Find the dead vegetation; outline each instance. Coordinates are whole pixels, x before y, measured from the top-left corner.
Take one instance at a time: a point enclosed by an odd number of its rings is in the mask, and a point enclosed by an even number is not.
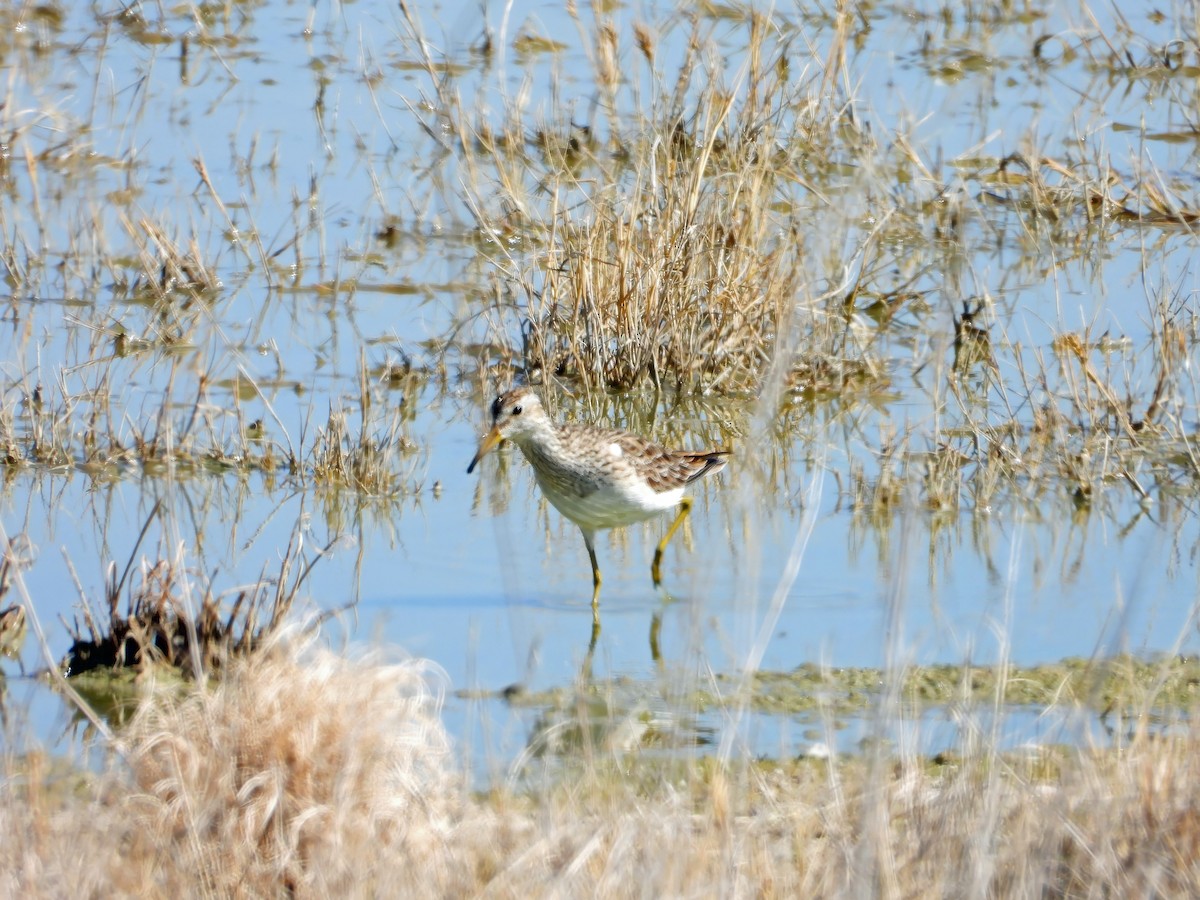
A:
[[[842,317],[827,310],[842,299],[829,291],[840,271],[822,274],[804,237],[816,214],[834,214],[817,187],[829,176],[819,161],[833,159],[867,137],[860,131],[836,132],[831,125],[842,110],[823,96],[819,71],[793,72],[789,46],[766,14],[748,17],[746,59],[736,69],[722,60],[701,19],[694,20],[667,72],[658,63],[656,32],[643,24],[621,29],[606,12],[588,18],[571,7],[587,42],[592,77],[602,99],[585,123],[540,115],[514,101],[501,121],[462,103],[451,84],[439,78],[437,116],[451,128],[468,192],[465,201],[481,233],[494,236],[481,248],[497,272],[495,304],[482,314],[495,347],[483,364],[517,356],[527,377],[565,378],[593,388],[625,390],[649,386],[675,392],[755,393],[779,354],[825,359],[841,341]],[[410,18],[410,40],[423,45],[420,25]],[[792,329],[803,309],[807,313],[802,331]],[[804,334],[803,348],[789,346],[795,335]]]
[[[827,896],[831,895],[1089,897],[1100,884],[1122,896],[1190,896],[1200,889],[1200,792],[1196,737],[1187,729],[1171,738],[1138,733],[1118,750],[1029,748],[1002,754],[975,744],[933,759],[875,751],[862,756],[732,765],[662,761],[614,751],[546,764],[567,769],[538,788],[470,794],[456,771],[429,672],[418,662],[388,664],[376,658],[350,660],[285,640],[252,659],[235,662],[218,686],[186,692],[146,685],[140,710],[120,733],[113,765],[98,774],[54,771],[41,756],[8,759],[0,816],[8,838],[0,847],[0,881],[6,893],[188,894],[454,896],[479,893],[626,896]]]
[[[288,625],[301,588],[313,566],[331,546],[306,552],[304,534],[297,530],[282,555],[276,572],[265,571],[252,586],[239,590],[231,600],[222,600],[198,573],[188,571],[182,552],[152,563],[143,558],[139,566],[134,566],[140,539],[119,577],[116,562],[109,564],[103,598],[95,603],[82,595],[76,621],[68,627],[71,645],[59,668],[70,678],[94,671],[113,674],[126,670],[141,674],[163,667],[189,677],[202,678],[219,674],[232,660],[252,655]],[[143,537],[159,514],[157,505],[143,526]]]
[[[186,209],[150,208],[42,131],[71,136],[82,128],[67,108],[4,105],[5,183],[30,201],[0,208],[16,339],[0,385],[0,464],[9,477],[27,467],[112,480],[140,470],[152,475],[256,474],[335,497],[396,498],[423,488],[423,440],[410,429],[413,408],[465,383],[490,391],[515,376],[582,387],[595,420],[620,416],[595,398],[626,389],[671,407],[672,395],[719,394],[753,401],[764,417],[786,417],[796,404],[867,431],[870,459],[853,446],[835,447],[845,495],[856,508],[895,496],[890,479],[915,486],[931,510],[987,509],[1061,487],[1064,497],[1088,497],[1106,486],[1129,487],[1141,500],[1196,478],[1181,378],[1195,357],[1197,330],[1182,287],[1147,287],[1144,314],[1152,334],[1138,343],[1093,322],[1059,319],[1035,335],[1016,316],[1021,288],[989,285],[979,270],[994,265],[1034,284],[1073,267],[1101,276],[1103,259],[1136,232],[1145,270],[1186,247],[1195,201],[1186,182],[1138,159],[1123,166],[1085,148],[1051,152],[1032,135],[1014,136],[1003,154],[963,153],[949,160],[861,102],[852,75],[872,20],[850,8],[816,19],[817,41],[784,13],[713,9],[651,22],[625,19],[617,10],[570,8],[584,66],[567,80],[551,59],[566,46],[527,23],[512,43],[527,71],[549,74],[545,92],[462,91],[468,77],[494,77],[491,23],[467,49],[436,50],[414,10],[404,6],[397,26],[410,70],[422,72],[421,103],[394,96],[430,141],[429,193],[405,198],[414,208],[445,208],[427,219],[387,208],[354,251],[337,260],[328,247],[330,216],[319,178],[295,193],[289,224],[265,238],[252,204],[235,202],[210,161],[188,159],[199,180]],[[294,398],[310,390],[310,373],[289,372],[281,336],[260,321],[238,342],[223,332],[247,295],[265,318],[295,291],[337,318],[376,269],[403,269],[385,250],[471,247],[464,316],[405,359],[403,402],[383,368],[367,366],[359,347],[332,397],[296,411]],[[1190,63],[1192,42],[1155,43],[1126,22],[1120,36],[1063,31],[1002,62],[1035,84],[1051,65],[1087,60],[1095,77],[1118,71],[1157,98]],[[922,39],[921,64],[969,74],[998,64],[976,45],[1022,19],[967,5]],[[86,174],[112,204],[68,214],[57,267],[35,248],[52,228],[40,189],[65,194]],[[213,60],[248,21],[214,9],[192,18],[141,11],[142,28],[174,38],[202,21]],[[57,368],[37,362],[50,348],[21,317],[29,297],[69,298]],[[49,49],[65,20],[50,6],[6,11],[9,23],[35,22]],[[894,400],[914,400],[931,414],[881,441]],[[253,190],[256,171],[276,172],[250,149],[236,153],[232,166]],[[386,281],[379,290],[410,297],[422,287]],[[374,184],[388,180],[377,158],[365,157]],[[133,154],[109,161],[118,170],[137,168]],[[153,370],[153,387],[144,394],[131,387]],[[14,52],[37,56],[16,30]],[[385,82],[364,68],[372,92]],[[1081,100],[1081,121],[1099,113]]]
[[[391,894],[422,877],[429,854],[442,847],[450,815],[459,806],[462,789],[447,760],[449,749],[423,663],[385,664],[375,660],[349,661],[316,649],[300,654],[292,643],[233,663],[216,688],[181,692],[170,681],[155,689],[153,677],[144,681],[137,714],[122,728],[112,769],[99,776],[72,774],[69,787],[47,777],[38,758],[11,761],[6,786],[11,827],[28,827],[29,844],[7,844],[1,877],[6,888],[34,895],[72,890],[130,895],[171,893],[190,896]],[[84,841],[67,851],[67,841]],[[16,864],[23,857],[35,865]]]
[[[395,498],[417,493],[423,485],[421,448],[410,434],[412,414],[390,402],[395,385],[390,378],[369,379],[363,362],[356,397],[331,399],[326,426],[310,430],[305,422],[297,439],[272,405],[281,385],[261,383],[243,370],[226,384],[217,384],[208,374],[191,370],[182,356],[146,340],[119,329],[106,336],[111,346],[91,345],[88,365],[58,373],[54,382],[41,382],[36,372],[21,372],[0,396],[0,466],[10,474],[29,468],[33,473],[79,471],[95,479],[117,478],[136,472],[187,478],[230,473],[276,475],[297,486],[352,490],[365,499]],[[161,404],[148,418],[135,420],[123,413],[131,399],[118,374],[128,362],[136,372],[144,353],[171,369]],[[427,372],[410,369],[405,377],[406,403],[416,402],[428,380]],[[218,398],[228,390],[235,399],[229,406]],[[252,419],[247,410],[257,407],[263,414]],[[187,381],[191,392],[178,397]]]

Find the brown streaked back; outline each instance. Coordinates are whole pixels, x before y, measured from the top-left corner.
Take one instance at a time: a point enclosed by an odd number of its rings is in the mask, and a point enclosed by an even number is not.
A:
[[[711,473],[715,473],[725,466],[730,451],[689,451],[669,450],[630,433],[620,432],[613,437],[626,453],[628,460],[657,494],[683,487]]]

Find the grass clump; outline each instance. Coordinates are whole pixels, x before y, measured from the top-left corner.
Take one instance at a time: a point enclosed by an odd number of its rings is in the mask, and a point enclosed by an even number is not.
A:
[[[96,671],[114,672],[125,669],[142,672],[161,666],[195,677],[216,674],[233,659],[247,657],[259,650],[286,625],[300,591],[315,562],[330,546],[319,551],[314,559],[305,559],[303,535],[296,531],[281,559],[278,571],[270,575],[265,569],[255,584],[241,590],[228,606],[206,584],[197,601],[193,574],[186,569],[181,554],[152,563],[142,560],[139,580],[132,579],[137,546],[119,578],[115,563],[110,564],[100,612],[84,597],[80,615],[69,628],[72,643],[60,667],[70,677]],[[142,537],[160,512],[157,504],[143,527]]]
[[[467,109],[445,81],[441,81],[438,112],[452,127],[470,211],[486,240],[480,249],[499,273],[496,302],[484,316],[496,335],[495,361],[511,359],[510,334],[520,333],[519,361],[526,374],[575,378],[589,387],[622,390],[649,386],[684,391],[754,392],[766,374],[803,300],[824,293],[843,267],[812,266],[815,252],[801,236],[830,202],[812,185],[830,176],[831,162],[855,140],[853,127],[835,132],[836,104],[824,99],[822,77],[791,69],[791,45],[768,16],[756,14],[746,20],[748,47],[735,63],[725,58],[700,18],[660,37],[680,45],[664,55],[657,52],[660,35],[642,23],[623,28],[604,11],[587,22],[572,8],[587,50],[591,79],[599,98],[586,125],[564,119],[560,108],[547,119],[512,97],[498,122],[486,108]],[[816,330],[793,355],[837,355],[841,315],[825,323],[819,310]],[[659,60],[673,58],[669,73]],[[424,46],[414,23],[412,38]]]
[[[349,489],[367,497],[397,496],[408,491],[419,481],[415,464],[407,464],[404,471],[396,471],[397,458],[411,457],[417,446],[407,431],[413,415],[414,396],[419,396],[419,388],[406,395],[395,405],[388,402],[386,395],[375,397],[379,388],[369,380],[365,359],[360,359],[357,411],[361,426],[357,432],[349,424],[354,411],[345,407],[331,408],[326,425],[318,430],[311,450],[309,471],[315,485],[323,489]],[[389,369],[379,376],[383,385],[409,384],[415,376],[407,369]],[[386,424],[378,422],[380,410],[391,419]]]
[[[0,880],[9,892],[200,896],[301,896],[390,895],[406,882],[431,886],[437,880],[428,863],[461,796],[457,779],[446,762],[449,747],[423,663],[349,662],[330,653],[276,643],[269,652],[233,663],[219,685],[182,692],[171,683],[145,687],[143,704],[118,736],[119,764],[62,794],[50,779],[29,766],[6,781],[5,824],[27,826],[20,846],[10,842],[0,854]]]

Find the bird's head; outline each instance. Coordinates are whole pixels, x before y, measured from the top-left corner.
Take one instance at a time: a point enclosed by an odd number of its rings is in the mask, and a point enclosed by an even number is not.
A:
[[[480,443],[477,451],[468,468],[468,474],[472,472],[481,459],[505,439],[518,440],[524,435],[547,425],[547,419],[539,397],[535,392],[527,388],[514,388],[498,396],[491,405],[491,427]]]

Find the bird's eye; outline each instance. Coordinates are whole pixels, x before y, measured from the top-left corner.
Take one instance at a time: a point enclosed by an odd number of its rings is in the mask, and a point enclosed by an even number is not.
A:
[[[515,416],[521,414],[523,410],[522,406],[518,405],[513,407],[512,414]]]

